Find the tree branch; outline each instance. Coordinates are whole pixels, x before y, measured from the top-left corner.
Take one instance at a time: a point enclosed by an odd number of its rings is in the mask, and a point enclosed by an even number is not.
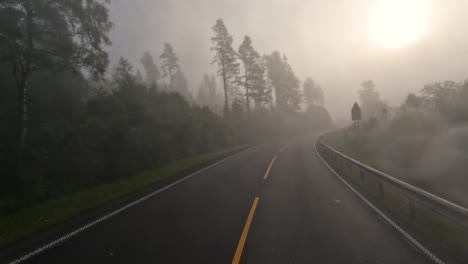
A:
[[[37,30],[34,32],[41,34],[51,35],[67,37],[75,37],[84,33],[84,32],[80,30],[76,31],[73,31],[69,33],[62,33],[55,31]]]

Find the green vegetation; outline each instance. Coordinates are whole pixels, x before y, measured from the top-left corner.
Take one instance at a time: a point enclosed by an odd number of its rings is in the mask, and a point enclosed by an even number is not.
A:
[[[0,216],[0,248],[7,246],[21,239],[43,230],[60,224],[73,217],[96,208],[107,203],[117,200],[147,187],[164,179],[185,173],[207,163],[225,156],[245,149],[248,146],[240,146],[213,152],[206,154],[184,159],[156,169],[143,172],[131,177],[118,180],[114,182],[96,185],[88,189],[84,189],[75,193],[24,208],[12,214]]]
[[[331,166],[338,170],[342,176],[348,177],[358,189],[372,199],[376,204],[381,206],[396,219],[411,226],[415,230],[417,230],[428,240],[442,248],[452,256],[457,257],[463,264],[468,258],[468,231],[466,227],[448,217],[443,216],[415,200],[413,200],[403,192],[381,182],[377,178],[349,162],[328,151],[320,150]],[[330,145],[341,146],[340,153],[349,149],[349,145],[345,144],[341,133],[335,131],[324,136],[324,140]]]
[[[144,52],[138,68],[122,57],[110,68],[107,50],[112,43],[109,35],[113,26],[108,13],[112,1],[91,0],[13,0],[0,2],[0,225],[0,245],[6,245],[36,231],[52,226],[80,213],[139,189],[157,180],[185,170],[223,153],[203,155],[235,146],[250,144],[274,137],[295,135],[321,129],[330,125],[330,117],[323,105],[323,90],[308,80],[307,100],[304,104],[300,83],[285,55],[275,52],[270,56],[263,56],[254,49],[251,38],[247,37],[237,53],[232,45],[234,41],[222,19],[218,19],[213,27],[212,49],[220,80],[216,79],[213,74],[206,74],[195,98],[177,55],[177,48],[166,42],[156,61],[150,52]],[[153,172],[131,177],[138,172],[159,168]],[[221,80],[223,89],[218,89],[216,83]],[[156,43],[145,43],[149,47]]]
[[[403,179],[404,175],[397,168],[390,166],[378,156],[375,155],[375,151],[369,143],[369,138],[372,138],[371,131],[365,128],[367,126],[355,129],[347,128],[330,132],[323,136],[323,139],[328,145],[344,154],[390,175]]]
[[[468,81],[461,83],[450,81],[436,82],[427,85],[420,91],[420,95],[410,94],[401,107],[392,109],[382,102],[372,81],[366,81],[360,93],[360,97],[365,119],[360,126],[356,125],[326,134],[323,139],[327,144],[348,156],[388,174],[444,198],[466,207],[468,206],[468,197],[466,192],[468,155],[468,109],[466,104],[468,97]],[[403,192],[381,183],[374,177],[355,166],[344,161],[345,165],[353,166],[347,171],[343,170],[340,158],[336,162],[333,154],[329,159],[344,175],[349,177],[360,189],[399,220],[409,225],[426,239],[438,246],[461,263],[468,262],[468,231],[467,226],[437,212],[410,198]]]
[[[468,80],[464,82],[446,81],[435,82],[425,85],[418,94],[409,94],[401,106],[392,108],[383,103],[372,81],[363,82],[363,89],[359,91],[364,119],[359,127],[349,127],[326,135],[324,139],[332,146],[344,153],[373,167],[444,198],[468,208],[468,195],[466,188],[468,181],[466,174],[468,167],[468,103]]]
[[[450,81],[430,83],[421,90],[420,96],[410,93],[402,106],[389,112],[380,100],[377,92],[372,84],[369,89],[360,91],[363,110],[368,118],[362,122],[360,126],[356,125],[329,133],[322,138],[325,142],[342,153],[379,170],[425,190],[464,206],[468,206],[468,198],[465,187],[467,182],[466,174],[468,158],[467,148],[468,144],[468,110],[466,102],[468,94],[468,81],[461,83]],[[438,246],[450,255],[458,259],[460,263],[466,263],[468,259],[468,230],[466,225],[441,214],[410,198],[402,192],[384,184],[380,186],[377,179],[351,164],[353,173],[343,170],[339,158],[337,162],[330,156],[331,161],[344,175],[348,175],[360,189],[399,220],[409,225],[426,239]],[[354,175],[360,174],[359,178]]]

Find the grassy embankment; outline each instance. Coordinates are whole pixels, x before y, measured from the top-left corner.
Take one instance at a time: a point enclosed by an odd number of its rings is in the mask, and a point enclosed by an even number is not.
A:
[[[221,150],[214,152],[184,159],[153,170],[143,172],[128,178],[121,179],[113,182],[98,185],[91,188],[82,190],[66,196],[54,199],[18,210],[18,211],[8,215],[0,216],[0,248],[4,248],[32,235],[39,232],[61,224],[72,218],[113,201],[139,191],[164,179],[175,176],[225,156],[243,150],[249,146],[245,145]]]
[[[379,186],[379,182],[376,178],[357,167],[345,161],[331,159],[328,161],[333,167],[337,168],[364,192],[384,206],[395,216],[413,227],[423,233],[426,237],[463,261],[468,260],[468,231],[462,226],[422,205],[417,202],[412,204],[405,193],[390,186],[385,185]],[[373,146],[368,145],[368,137],[372,136],[369,131],[358,129],[344,129],[332,132],[323,136],[323,140],[331,147],[350,157],[386,173],[404,180],[404,170],[396,168],[393,166],[387,166]]]

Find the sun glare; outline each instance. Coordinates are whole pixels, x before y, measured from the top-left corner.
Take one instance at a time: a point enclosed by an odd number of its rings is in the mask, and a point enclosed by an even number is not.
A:
[[[387,48],[398,48],[406,46],[418,40],[425,34],[428,29],[429,18],[429,0],[381,0],[374,8],[370,20],[370,31],[372,39],[380,46]]]

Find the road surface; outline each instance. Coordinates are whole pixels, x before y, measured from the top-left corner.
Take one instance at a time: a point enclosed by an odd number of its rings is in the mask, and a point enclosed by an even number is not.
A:
[[[310,136],[292,141],[281,141],[265,144],[249,149],[210,168],[138,204],[52,248],[29,259],[24,263],[238,263],[326,263],[428,263],[427,259],[407,243],[404,238],[367,206],[320,161],[314,149],[316,137]]]

